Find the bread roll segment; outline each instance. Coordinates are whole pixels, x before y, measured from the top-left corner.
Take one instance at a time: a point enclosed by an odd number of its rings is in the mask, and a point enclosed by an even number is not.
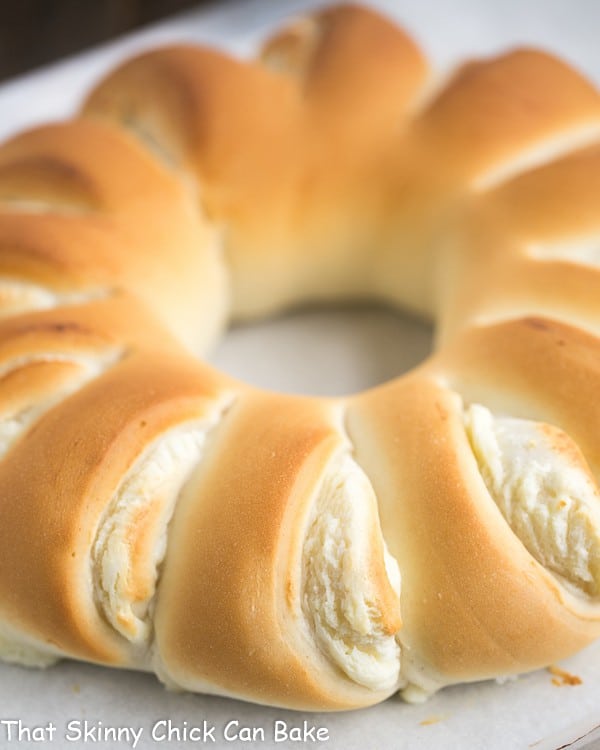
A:
[[[502,515],[481,474],[464,425],[462,396],[428,373],[399,380],[358,397],[350,412],[349,430],[358,461],[369,476],[378,499],[384,536],[402,574],[402,629],[399,634],[402,651],[402,676],[408,683],[403,695],[409,700],[420,700],[446,684],[514,674],[540,667],[573,653],[600,635],[600,602],[586,590],[574,590],[539,562],[518,537],[519,525],[512,526]],[[592,479],[591,492],[594,503],[598,506],[598,489]],[[558,453],[549,460],[569,463],[569,457]],[[600,522],[592,530],[598,538]]]
[[[99,364],[97,376],[39,416],[10,448],[9,459],[0,464],[0,484],[2,488],[2,548],[1,603],[2,619],[12,631],[19,632],[41,652],[124,666],[141,666],[143,653],[134,652],[107,624],[97,601],[90,552],[102,514],[132,465],[148,443],[178,424],[205,420],[222,390],[204,368],[179,352],[176,356],[165,352],[122,352],[116,361],[102,363],[102,349],[95,354]],[[140,578],[150,575],[146,567],[154,565],[156,550],[145,541],[144,534],[154,534],[155,520],[148,514],[162,514],[162,499],[150,496],[149,502],[130,518],[127,543],[132,547],[127,565],[120,572],[135,590]],[[55,337],[68,338],[68,327]],[[34,367],[23,362],[23,370]]]
[[[241,398],[228,412],[202,464],[180,500],[170,533],[170,546],[160,586],[155,619],[156,633],[155,655],[157,672],[169,683],[192,690],[215,693],[295,708],[329,710],[355,707],[378,702],[396,689],[400,652],[393,639],[400,625],[398,594],[388,576],[375,499],[365,477],[358,489],[335,498],[342,507],[336,507],[326,483],[346,481],[349,458],[338,464],[348,445],[339,424],[339,405],[313,399],[253,392]],[[334,658],[315,630],[315,619],[322,625],[328,607],[345,622],[339,628],[345,651]],[[342,580],[325,581],[335,570],[326,570],[327,544],[347,549]],[[370,653],[387,638],[382,659],[392,662],[384,668],[389,676],[369,678],[376,658]],[[311,544],[312,526],[330,512],[331,528],[318,530],[326,544]],[[330,590],[312,590],[314,567],[322,574],[318,582]],[[342,524],[341,512],[360,521],[360,525]],[[357,559],[349,559],[354,544],[365,550]],[[356,671],[356,650],[363,650],[362,670]],[[343,535],[340,539],[331,536],[337,527]],[[363,608],[363,621],[352,609]]]

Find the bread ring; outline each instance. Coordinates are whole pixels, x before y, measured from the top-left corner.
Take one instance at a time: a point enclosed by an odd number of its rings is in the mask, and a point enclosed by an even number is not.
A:
[[[331,710],[371,705],[400,690],[408,700],[419,700],[445,685],[532,670],[575,652],[600,635],[600,510],[597,388],[600,382],[597,176],[600,94],[574,70],[545,53],[525,49],[466,65],[442,85],[432,82],[426,61],[408,35],[370,10],[345,4],[297,21],[266,42],[258,61],[242,63],[212,50],[183,46],[154,50],[123,64],[90,93],[79,119],[27,132],[0,146],[0,655],[7,660],[42,666],[64,657],[154,671],[167,685],[291,708]],[[337,400],[265,393],[218,373],[189,354],[206,350],[228,318],[251,318],[298,304],[351,299],[374,299],[436,319],[438,352],[410,374],[365,393]]]

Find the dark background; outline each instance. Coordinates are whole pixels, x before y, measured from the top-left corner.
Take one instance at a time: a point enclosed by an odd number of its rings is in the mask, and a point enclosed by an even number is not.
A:
[[[22,73],[62,57],[102,42],[148,23],[199,4],[202,0],[0,0],[0,80]]]

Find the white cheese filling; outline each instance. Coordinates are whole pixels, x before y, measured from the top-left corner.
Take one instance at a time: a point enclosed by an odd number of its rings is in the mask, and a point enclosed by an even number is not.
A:
[[[161,564],[166,554],[168,525],[174,512],[177,500],[185,484],[201,460],[208,436],[222,416],[222,405],[217,404],[215,412],[204,421],[180,425],[161,435],[142,453],[124,477],[104,512],[92,546],[91,561],[95,595],[100,608],[109,623],[130,642],[148,647],[152,632],[152,608]]]
[[[600,494],[599,489],[577,447],[565,433],[548,425],[521,419],[494,416],[485,406],[473,404],[465,411],[465,428],[482,476],[491,495],[509,525],[533,557],[568,585],[592,597],[600,595]]]
[[[347,676],[357,683],[374,690],[393,689],[398,683],[400,664],[400,648],[394,634],[386,633],[382,623],[383,617],[367,583],[369,561],[371,553],[369,542],[373,508],[376,503],[373,489],[366,475],[349,456],[345,455],[327,473],[313,511],[303,549],[303,609],[320,648]],[[393,589],[400,595],[400,572],[394,558],[385,549],[385,569]]]

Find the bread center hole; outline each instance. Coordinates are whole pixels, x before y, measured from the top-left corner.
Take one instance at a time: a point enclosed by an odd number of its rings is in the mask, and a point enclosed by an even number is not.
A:
[[[246,382],[266,389],[290,393],[325,396],[340,396],[354,393],[387,381],[415,367],[428,356],[432,348],[432,326],[418,319],[377,307],[350,307],[343,308],[294,311],[274,319],[233,326],[221,340],[209,359],[214,366]]]

